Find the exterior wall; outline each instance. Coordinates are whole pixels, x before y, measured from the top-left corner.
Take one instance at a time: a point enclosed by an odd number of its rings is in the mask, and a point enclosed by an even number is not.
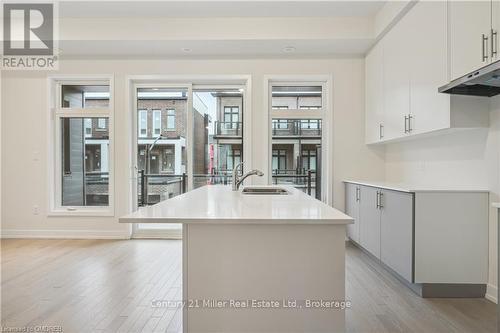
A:
[[[161,133],[168,138],[173,138],[186,137],[186,117],[187,103],[186,99],[169,99],[151,100],[139,99],[137,109],[140,110],[147,110],[147,138],[152,138],[156,137],[153,133],[153,110],[161,110]],[[167,110],[174,109],[175,111],[175,129],[171,130],[167,130]]]
[[[194,166],[193,174],[204,174],[208,173],[208,159],[207,155],[208,149],[208,117],[206,117],[197,112],[194,112],[194,125],[195,129],[193,135],[194,144],[193,148]]]

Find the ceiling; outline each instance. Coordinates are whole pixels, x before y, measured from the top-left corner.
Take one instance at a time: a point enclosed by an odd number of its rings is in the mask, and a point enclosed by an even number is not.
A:
[[[140,17],[144,18],[151,17],[273,17],[364,17],[373,15],[388,1],[359,1],[355,0],[347,1],[324,0],[320,1],[313,0],[305,1],[289,1],[241,0],[217,1],[166,0],[162,1],[59,1],[59,17],[64,18],[111,18]]]
[[[234,57],[321,57],[355,55],[363,55],[375,41],[371,30],[373,17],[387,1],[337,1],[325,0],[269,1],[259,0],[193,1],[189,0],[139,1],[65,1],[59,2],[59,11],[61,35],[59,46],[61,57],[76,58],[103,57],[115,58],[132,57],[217,57],[221,58]]]

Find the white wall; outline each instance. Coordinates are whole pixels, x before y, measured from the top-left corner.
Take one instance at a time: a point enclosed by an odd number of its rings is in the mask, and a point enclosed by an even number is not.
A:
[[[491,99],[490,122],[490,129],[469,130],[445,134],[438,136],[387,145],[386,150],[386,169],[385,176],[387,181],[439,186],[440,185],[461,185],[490,189],[490,201],[495,202],[500,201],[500,96]],[[497,210],[490,207],[489,268],[489,282],[487,294],[490,299],[497,299]]]
[[[126,75],[153,74],[250,74],[252,78],[252,126],[253,150],[252,167],[267,170],[268,140],[267,128],[268,124],[267,111],[263,108],[264,75],[329,74],[333,75],[333,87],[330,98],[333,102],[333,132],[334,138],[333,155],[334,180],[333,185],[334,205],[343,210],[344,200],[342,180],[346,178],[380,179],[384,177],[383,147],[369,148],[364,143],[364,59],[307,59],[285,60],[272,59],[240,60],[115,60],[71,60],[60,62],[60,72],[4,72],[2,78],[2,184],[2,235],[24,237],[128,237],[128,225],[119,225],[116,218],[128,212],[130,199],[129,186],[130,181],[128,161],[129,119],[125,94]],[[74,217],[47,217],[48,186],[46,181],[48,136],[47,129],[47,74],[115,74],[115,158],[116,216],[104,218]],[[34,215],[32,209],[35,204],[40,207],[40,215]]]

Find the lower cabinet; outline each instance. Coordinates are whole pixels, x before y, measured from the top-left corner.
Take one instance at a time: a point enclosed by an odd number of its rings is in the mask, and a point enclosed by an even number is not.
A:
[[[354,224],[348,226],[347,233],[348,238],[354,241],[406,280],[412,283],[413,275],[413,194],[403,192],[393,191],[350,183],[346,183],[346,213],[354,219]]]
[[[381,216],[378,204],[378,195],[379,191],[377,188],[362,186],[360,189],[361,193],[360,198],[360,210],[359,214],[360,220],[360,239],[359,244],[371,253],[371,254],[380,259],[380,255],[381,245],[380,241],[381,223]]]
[[[488,262],[489,194],[487,190],[434,189],[420,189],[416,190],[358,182],[346,182],[346,213],[355,219],[354,225],[348,225],[347,236],[366,251],[376,258],[393,272],[416,288],[423,297],[483,297],[488,279]]]
[[[360,185],[352,184],[346,183],[346,200],[345,204],[346,208],[346,213],[354,219],[354,223],[347,225],[347,237],[357,243],[359,243],[359,239],[360,231],[359,229],[360,225],[359,213],[360,193]]]
[[[381,190],[379,196],[381,217],[380,232],[380,258],[382,262],[408,281],[413,281],[413,257],[413,194],[386,190]]]

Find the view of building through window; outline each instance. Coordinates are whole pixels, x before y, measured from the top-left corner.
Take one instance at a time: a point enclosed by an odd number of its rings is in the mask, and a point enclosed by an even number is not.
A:
[[[81,118],[68,117],[61,119],[62,169],[63,173],[62,178],[62,206],[107,206],[109,203],[109,132],[107,126],[107,119],[103,118]],[[99,127],[99,122],[101,119],[105,121],[104,128]]]
[[[61,179],[61,206],[109,206],[109,141],[110,137],[108,117],[73,117],[70,113],[60,116],[60,158],[62,172]],[[85,111],[89,109],[109,109],[110,103],[109,85],[72,85],[62,84],[60,91],[61,97],[59,109],[75,112]]]
[[[272,85],[271,90],[272,97],[271,106],[272,117],[271,124],[272,146],[271,165],[273,183],[291,185],[319,198],[320,196],[319,186],[321,178],[320,162],[322,138],[322,120],[318,118],[307,118],[307,113],[322,109],[322,86],[280,85]],[[290,116],[298,110],[304,113],[304,119],[297,119]]]
[[[187,139],[187,126],[193,126],[193,138],[192,147],[193,161],[192,182],[194,188],[214,184],[227,184],[231,182],[233,168],[242,161],[243,147],[242,143],[243,95],[239,89],[229,89],[193,90],[193,117],[192,125],[187,124],[188,91],[180,89],[148,88],[138,88],[137,93],[138,154],[137,158],[139,175],[138,190],[139,205],[150,205],[183,193],[188,190]]]

